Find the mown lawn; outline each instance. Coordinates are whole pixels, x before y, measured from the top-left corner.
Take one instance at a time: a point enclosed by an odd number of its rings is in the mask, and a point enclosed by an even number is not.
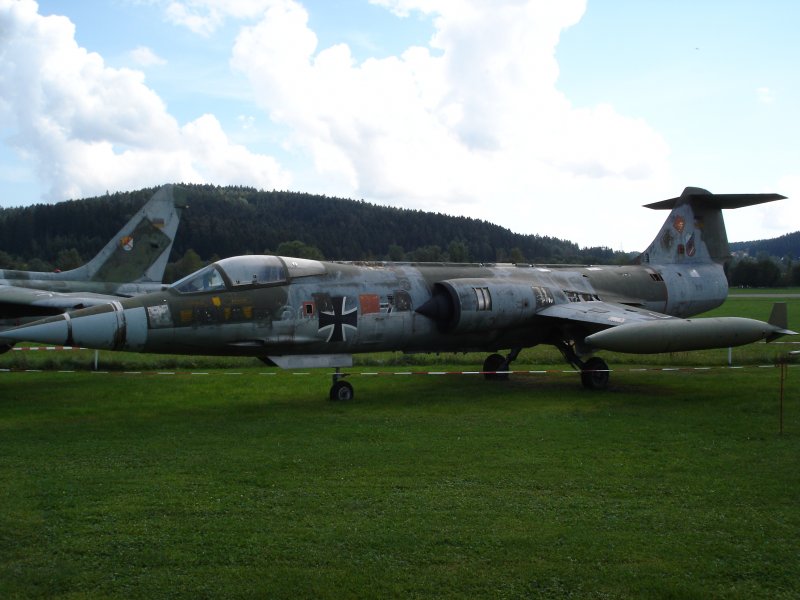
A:
[[[574,373],[515,376],[509,382],[488,382],[477,376],[352,376],[357,398],[348,404],[325,401],[329,380],[325,374],[263,376],[264,369],[209,370],[207,375],[130,375],[119,373],[0,373],[0,587],[1,597],[207,597],[362,598],[366,597],[795,598],[800,595],[800,469],[800,402],[797,367],[787,369],[783,436],[778,434],[778,368],[636,371],[626,367],[614,373],[610,390],[599,394],[582,390]],[[474,369],[467,363],[444,365],[449,370]]]

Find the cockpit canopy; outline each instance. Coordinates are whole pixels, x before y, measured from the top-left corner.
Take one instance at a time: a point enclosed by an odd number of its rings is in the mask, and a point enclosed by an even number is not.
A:
[[[190,293],[231,290],[245,286],[266,286],[284,283],[290,278],[324,274],[325,270],[324,265],[318,261],[294,258],[286,258],[269,255],[244,255],[224,259],[203,268],[173,284],[171,288],[179,293]]]

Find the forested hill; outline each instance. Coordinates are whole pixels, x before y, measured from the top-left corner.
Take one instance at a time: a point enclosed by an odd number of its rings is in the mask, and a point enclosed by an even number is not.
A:
[[[800,231],[783,235],[773,239],[731,243],[730,245],[733,252],[743,252],[751,256],[756,256],[760,254],[765,254],[770,256],[782,258],[788,256],[794,259],[800,257]]]
[[[550,237],[517,234],[499,226],[476,219],[374,205],[367,202],[292,192],[266,192],[244,187],[220,187],[204,185],[182,185],[188,192],[189,209],[183,213],[171,259],[175,262],[191,250],[203,260],[240,254],[287,250],[320,258],[347,260],[487,261],[607,263],[627,259],[606,248],[581,249],[575,243]],[[0,268],[14,267],[44,270],[48,267],[69,268],[72,261],[90,259],[149,198],[155,190],[151,188],[129,193],[118,193],[96,198],[17,208],[0,209],[0,264]]]

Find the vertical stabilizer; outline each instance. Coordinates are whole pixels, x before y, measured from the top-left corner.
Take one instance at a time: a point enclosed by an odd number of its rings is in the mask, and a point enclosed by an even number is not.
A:
[[[721,210],[738,208],[786,198],[778,194],[714,194],[702,188],[687,187],[679,197],[646,205],[647,208],[671,211],[658,234],[647,250],[640,255],[637,262],[659,264],[725,262],[731,257],[723,216]]]
[[[128,283],[161,282],[174,240],[180,217],[180,210],[186,207],[184,195],[181,189],[169,184],[158,189],[152,197],[105,246],[95,257],[84,266],[61,274],[64,279],[119,283]]]

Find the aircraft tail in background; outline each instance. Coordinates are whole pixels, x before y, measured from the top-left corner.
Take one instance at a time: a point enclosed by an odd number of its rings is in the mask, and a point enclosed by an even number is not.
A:
[[[10,270],[0,270],[0,330],[37,318],[83,307],[111,302],[126,297],[161,289],[165,269],[174,241],[182,209],[186,207],[185,189],[166,184],[157,190],[151,198],[120,230],[92,260],[78,268],[61,272],[41,272]],[[0,344],[0,353],[11,346]]]
[[[0,285],[6,285],[63,292],[90,291],[107,292],[108,286],[137,285],[157,289],[157,283],[161,285],[178,226],[182,209],[186,208],[185,189],[168,184],[159,188],[150,199],[88,263],[71,270],[56,272],[42,272],[15,270],[0,270]]]
[[[56,278],[74,281],[82,280],[115,283],[160,283],[163,278],[166,266],[179,223],[181,210],[186,207],[185,199],[179,188],[170,184],[160,187],[148,202],[136,213],[93,259],[81,267],[57,274]]]
[[[779,194],[714,194],[704,189],[688,186],[679,197],[645,205],[647,208],[671,211],[657,236],[645,252],[640,255],[636,262],[642,264],[706,263],[711,262],[723,264],[730,258],[730,250],[722,213],[722,209],[732,209],[755,205],[786,198]]]

